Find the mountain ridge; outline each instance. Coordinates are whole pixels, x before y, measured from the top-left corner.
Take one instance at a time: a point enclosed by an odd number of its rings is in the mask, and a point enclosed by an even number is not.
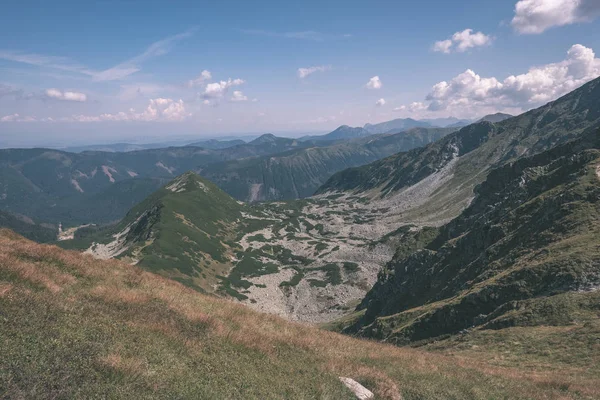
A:
[[[577,292],[593,292],[600,287],[600,254],[594,243],[600,232],[597,218],[600,212],[600,130],[593,128],[584,133],[581,137],[533,156],[522,158],[491,171],[487,179],[477,187],[477,197],[458,217],[439,229],[439,233],[431,235],[420,249],[398,252],[380,275],[377,283],[358,307],[366,312],[354,326],[347,327],[345,331],[401,343],[431,339],[469,329],[490,329],[541,323],[511,318],[512,309],[523,312],[521,301],[530,301],[529,308],[544,300],[557,302],[557,308],[564,299],[556,296]],[[600,308],[600,297],[591,302]]]

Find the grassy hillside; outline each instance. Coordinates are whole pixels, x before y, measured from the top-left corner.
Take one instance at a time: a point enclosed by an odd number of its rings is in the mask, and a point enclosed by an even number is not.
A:
[[[536,363],[517,362],[510,357],[515,349],[522,352],[527,336],[514,331],[521,344],[504,349],[501,358],[493,357],[501,348],[470,347],[463,349],[459,346],[429,352],[364,341],[288,322],[276,317],[259,314],[239,305],[202,295],[179,284],[118,261],[99,261],[85,255],[31,242],[3,229],[0,233],[0,347],[0,396],[6,398],[138,398],[353,399],[353,395],[337,378],[341,376],[353,378],[374,392],[379,399],[454,398],[458,399],[593,398],[600,397],[597,366],[588,369],[574,357],[554,359],[539,352]],[[492,343],[495,337],[483,337],[478,343]],[[552,349],[552,356],[570,349]],[[577,343],[586,349],[594,343]]]
[[[364,164],[401,151],[405,151],[431,143],[454,131],[450,128],[415,128],[401,133],[372,136],[321,147],[312,147],[275,155],[253,158],[241,159],[208,165],[200,170],[201,174],[212,181],[235,198],[246,201],[284,200],[308,197],[335,172],[351,167]]]
[[[518,326],[569,325],[581,326],[589,323],[594,338],[598,339],[600,297],[597,292],[600,283],[600,130],[590,129],[577,139],[531,157],[525,157],[490,172],[486,181],[476,188],[477,197],[458,217],[439,229],[439,233],[414,239],[413,252],[406,248],[407,240],[380,275],[378,281],[359,307],[363,314],[354,325],[346,327],[346,331],[398,343],[416,342],[456,334],[465,329],[487,330]]]
[[[234,250],[237,246],[233,241],[238,234],[237,228],[242,216],[241,212],[245,208],[210,182],[193,173],[189,172],[180,176],[154,193],[129,211],[125,218],[116,226],[94,233],[75,242],[61,244],[70,247],[88,247],[93,241],[92,252],[101,258],[118,257],[134,262],[145,269],[159,273],[201,290],[212,291],[220,275],[226,275],[231,265]]]

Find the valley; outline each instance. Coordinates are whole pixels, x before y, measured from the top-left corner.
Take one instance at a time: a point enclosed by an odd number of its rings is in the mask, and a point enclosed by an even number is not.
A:
[[[252,200],[259,200],[263,183],[225,178],[227,174],[241,178],[244,174],[259,176],[266,182],[265,171],[255,174],[250,166],[264,161],[261,156],[210,165],[199,170],[202,176],[189,172],[177,177],[130,210],[118,225],[86,227],[76,232],[68,231],[70,240],[62,241],[60,246],[80,249],[103,259],[116,257],[204,292],[229,297],[258,310],[301,322],[335,324],[340,320],[345,331],[362,333],[376,320],[366,303],[381,290],[383,271],[388,271],[404,256],[442,241],[441,236],[481,199],[481,187],[515,161],[560,148],[561,144],[593,137],[600,122],[597,104],[589,100],[600,97],[599,84],[596,80],[552,103],[516,117],[495,116],[500,122],[479,121],[456,131],[416,127],[395,135],[377,135],[321,147],[312,147],[265,157],[277,164],[290,159],[289,168],[297,178],[302,171],[295,160],[301,159],[310,168],[316,161],[307,155],[317,152],[333,153],[354,148],[372,149],[383,153],[403,146],[409,149],[364,166],[347,169],[332,176],[312,196],[297,200],[245,203],[230,196],[233,191],[246,200],[245,183],[258,190]],[[287,173],[272,169],[282,184],[298,180],[287,178]],[[272,147],[279,139],[267,135],[256,140]],[[415,136],[431,144],[410,149]],[[293,197],[307,197],[310,192],[289,194]]]

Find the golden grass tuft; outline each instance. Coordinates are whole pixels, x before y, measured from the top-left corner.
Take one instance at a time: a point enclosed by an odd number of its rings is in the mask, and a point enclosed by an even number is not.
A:
[[[129,375],[139,375],[146,374],[148,370],[146,363],[143,359],[136,357],[125,357],[116,353],[112,353],[107,355],[100,358],[100,363],[125,373]]]
[[[91,295],[100,297],[106,301],[116,301],[135,304],[147,303],[151,298],[149,295],[139,290],[129,289],[125,289],[113,286],[106,286],[101,284],[91,289],[90,293]]]

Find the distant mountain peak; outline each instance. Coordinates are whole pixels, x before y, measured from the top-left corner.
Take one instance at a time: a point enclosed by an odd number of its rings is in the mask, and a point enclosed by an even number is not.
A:
[[[513,117],[513,115],[504,113],[497,112],[499,113],[490,114],[486,115],[477,121],[478,122],[486,121],[489,122],[496,123]]]
[[[201,177],[192,171],[188,171],[175,179],[165,186],[165,189],[178,193],[180,192],[196,190],[200,189],[206,193],[209,189]]]
[[[276,136],[270,133],[266,133],[251,141],[250,143],[261,143],[272,142],[276,140],[277,138]]]
[[[383,122],[375,124],[368,123],[364,125],[364,129],[371,134],[390,133],[395,133],[403,131],[411,128],[420,127],[433,127],[430,123],[422,121],[415,120],[411,118],[399,118],[392,120]]]

